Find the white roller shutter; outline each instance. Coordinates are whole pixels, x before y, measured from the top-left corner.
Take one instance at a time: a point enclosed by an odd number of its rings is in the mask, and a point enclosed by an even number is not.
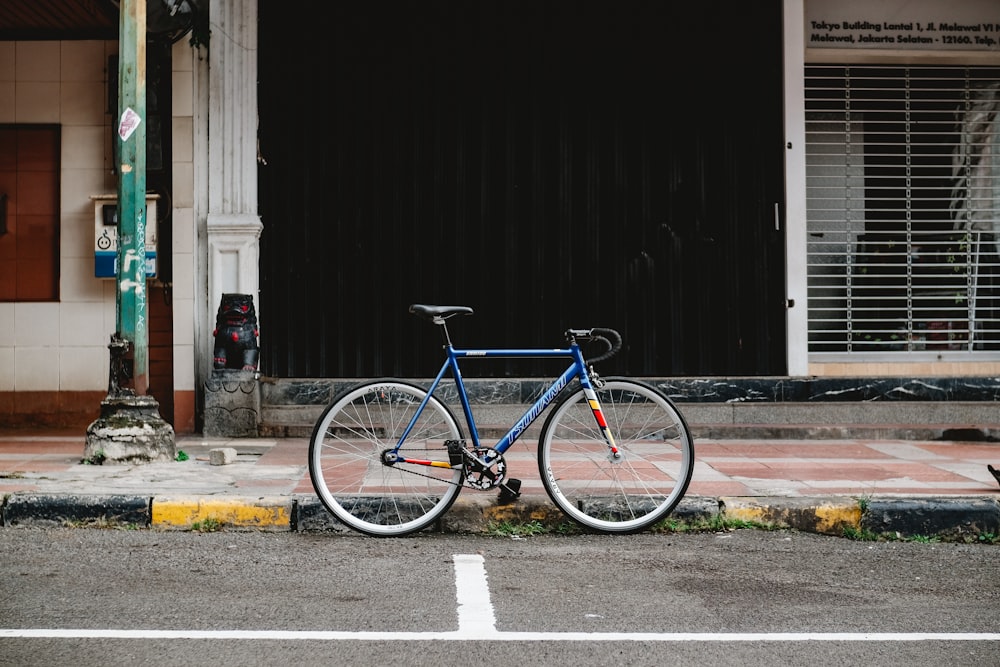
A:
[[[809,354],[813,360],[859,359],[861,355],[1000,359],[1000,67],[983,67],[808,64],[805,83],[809,325]]]

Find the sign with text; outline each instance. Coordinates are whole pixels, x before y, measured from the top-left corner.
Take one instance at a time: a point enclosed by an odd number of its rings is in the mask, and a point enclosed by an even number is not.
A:
[[[995,0],[955,0],[945,3],[938,0],[805,0],[805,47],[813,49],[877,49],[942,51],[959,50],[1000,52],[1000,3]]]

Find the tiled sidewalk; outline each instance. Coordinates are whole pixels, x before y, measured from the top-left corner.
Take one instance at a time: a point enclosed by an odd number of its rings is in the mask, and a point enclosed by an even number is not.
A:
[[[986,465],[1000,466],[1000,443],[881,440],[730,440],[700,439],[696,441],[696,466],[687,496],[814,497],[821,496],[884,497],[1000,497],[1000,486]],[[82,463],[85,433],[0,430],[0,495],[14,493],[77,494],[107,494],[126,493],[237,496],[314,494],[307,470],[308,439],[302,438],[227,439],[178,436],[176,446],[190,457],[188,461],[137,465],[87,465]],[[512,471],[523,480],[523,495],[544,495],[534,460],[533,443],[516,445],[507,455]],[[209,450],[221,447],[232,447],[239,453],[233,464],[210,465]]]

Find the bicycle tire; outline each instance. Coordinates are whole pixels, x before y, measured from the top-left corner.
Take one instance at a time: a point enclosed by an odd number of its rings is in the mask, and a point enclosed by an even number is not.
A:
[[[559,401],[545,422],[539,438],[538,463],[541,479],[548,495],[567,517],[587,528],[604,533],[633,533],[646,529],[667,516],[678,504],[686,492],[694,467],[694,444],[686,422],[669,397],[651,385],[627,378],[609,378],[595,391],[607,424],[621,455],[613,460],[584,389],[579,387]]]
[[[313,487],[325,508],[344,525],[364,534],[381,537],[403,536],[423,530],[448,510],[460,492],[463,474],[461,469],[397,463],[393,465],[383,464],[382,453],[396,445],[427,392],[417,385],[393,379],[364,382],[339,394],[318,418],[311,435],[308,460]],[[399,453],[410,458],[448,461],[446,440],[463,438],[462,430],[452,411],[432,395]]]

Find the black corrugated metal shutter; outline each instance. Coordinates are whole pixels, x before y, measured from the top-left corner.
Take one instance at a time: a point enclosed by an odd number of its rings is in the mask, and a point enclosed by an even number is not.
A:
[[[601,370],[642,376],[784,374],[783,233],[775,228],[775,204],[782,204],[781,4],[535,1],[333,3],[323,21],[311,21],[276,0],[260,0],[260,27],[260,209],[265,229],[261,241],[261,369],[273,377],[428,376],[438,369],[438,332],[405,312],[409,302],[466,304],[477,314],[454,322],[453,336],[463,346],[558,346],[567,327],[612,326],[624,333],[627,351]],[[512,361],[475,369],[488,376],[531,376],[549,372],[539,364]]]

